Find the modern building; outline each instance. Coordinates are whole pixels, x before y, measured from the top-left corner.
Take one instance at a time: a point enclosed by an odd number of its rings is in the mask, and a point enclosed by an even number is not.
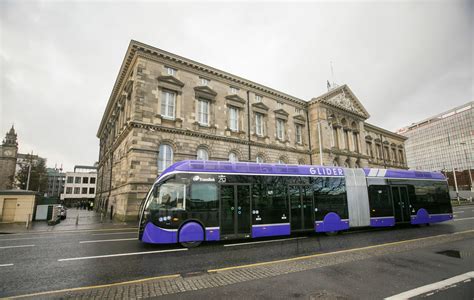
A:
[[[407,137],[408,139],[405,144],[408,168],[419,170],[442,171],[448,175],[450,186],[454,186],[454,179],[453,172],[455,172],[458,186],[464,189],[472,189],[472,177],[474,177],[474,102],[470,102],[447,111],[412,124],[397,131],[398,133]]]
[[[464,170],[473,169],[474,154],[474,102],[470,102],[466,104],[402,128],[397,132],[409,138],[405,144],[408,167],[417,170],[427,170],[436,171],[457,169],[458,170]]]
[[[159,173],[174,162],[185,159],[275,162],[286,164],[313,164],[355,167],[406,168],[404,145],[405,137],[365,122],[370,116],[360,101],[347,85],[331,87],[325,94],[307,101],[197,62],[136,41],[131,40],[101,121],[97,134],[100,141],[98,172],[98,189],[95,206],[106,212],[113,211],[114,217],[121,220],[136,218],[140,203]]]
[[[93,166],[78,166],[80,165],[74,167],[74,172],[65,172],[66,180],[64,186],[64,191],[59,198],[64,201],[67,206],[73,206],[79,202],[88,201],[94,201],[96,193],[97,172],[97,168]]]
[[[56,168],[47,168],[48,181],[47,196],[47,197],[51,198],[55,198],[59,199],[62,193],[64,193],[64,187],[65,183],[66,175],[65,173],[61,172],[61,170]]]

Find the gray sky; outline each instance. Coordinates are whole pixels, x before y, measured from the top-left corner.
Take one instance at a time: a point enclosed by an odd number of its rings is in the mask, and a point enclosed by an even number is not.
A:
[[[298,3],[246,2],[118,2],[0,1],[0,8],[0,90],[0,131],[1,139],[13,122],[18,131],[20,152],[33,152],[48,159],[48,166],[63,164],[66,170],[71,170],[75,164],[92,164],[98,160],[98,140],[95,135],[130,39],[137,40],[260,83],[297,97],[308,100],[325,92],[327,79],[331,80],[330,61],[334,62],[335,81],[340,84],[347,83],[371,115],[368,122],[390,130],[394,130],[432,115],[473,100],[473,31],[474,1],[446,1],[302,2]]]

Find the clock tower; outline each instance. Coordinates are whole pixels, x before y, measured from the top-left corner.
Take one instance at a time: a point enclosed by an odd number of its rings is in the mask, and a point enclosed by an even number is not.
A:
[[[18,150],[17,135],[13,126],[7,133],[0,147],[0,190],[12,189],[13,185],[16,167]]]

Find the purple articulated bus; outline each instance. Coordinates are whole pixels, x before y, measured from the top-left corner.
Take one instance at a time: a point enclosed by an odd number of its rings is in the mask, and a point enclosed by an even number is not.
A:
[[[358,227],[390,227],[400,223],[417,224],[426,224],[451,220],[453,216],[446,179],[441,173],[388,169],[354,169],[324,166],[275,164],[217,161],[200,161],[184,160],[176,163],[166,169],[156,181],[141,205],[139,227],[139,239],[144,242],[157,244],[180,243],[186,247],[198,246],[202,241],[215,241],[242,238],[254,238],[290,235],[295,232],[307,231],[324,232],[336,232]]]

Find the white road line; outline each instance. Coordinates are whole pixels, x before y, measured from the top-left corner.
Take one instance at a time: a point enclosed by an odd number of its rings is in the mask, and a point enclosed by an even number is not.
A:
[[[460,221],[465,220],[474,219],[474,217],[468,217],[466,218],[454,219],[454,221]]]
[[[132,238],[114,239],[100,240],[96,240],[80,241],[79,243],[83,244],[84,243],[92,243],[109,242],[126,241],[134,240],[138,241],[138,238],[134,237],[136,238]]]
[[[466,211],[456,211],[456,213],[464,213]]]
[[[0,247],[0,249],[4,249],[15,248],[30,247],[34,247],[36,245],[17,245],[15,246],[4,246]]]
[[[12,266],[15,264],[11,263],[9,264],[0,264],[0,267]]]
[[[23,240],[38,239],[42,237],[32,237],[30,238],[21,238],[5,239],[0,239],[0,243],[2,241],[10,241]]]
[[[131,231],[129,232],[122,232],[108,233],[92,234],[90,235],[95,236],[109,235],[113,235],[128,234],[137,234],[137,231]]]
[[[474,271],[473,271],[463,274],[441,281],[437,282],[407,291],[384,299],[388,300],[403,299],[407,299],[415,297],[429,292],[438,290],[456,284],[456,283],[474,278]]]
[[[241,243],[229,244],[225,244],[224,247],[230,247],[246,245],[254,244],[267,243],[283,241],[291,240],[304,239],[308,237],[296,237],[294,238],[280,239],[276,240],[260,241],[251,242]]]
[[[178,249],[170,249],[166,250],[150,251],[143,252],[125,253],[116,254],[104,255],[93,256],[83,257],[78,257],[70,258],[58,259],[58,261],[70,261],[81,260],[92,259],[103,258],[118,257],[125,256],[142,255],[171,252],[186,251],[189,249],[185,248],[180,248]]]

